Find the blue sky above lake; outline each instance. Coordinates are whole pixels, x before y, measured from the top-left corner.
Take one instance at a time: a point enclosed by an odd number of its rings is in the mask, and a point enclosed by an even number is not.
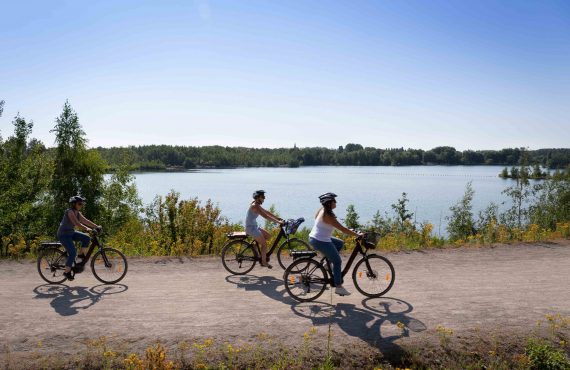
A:
[[[568,147],[570,136],[570,1],[286,1],[53,1],[0,1],[0,99],[7,100],[4,115],[0,120],[2,136],[11,133],[10,121],[17,112],[35,122],[34,135],[52,146],[54,138],[49,132],[66,99],[75,107],[92,146],[158,144],[290,147],[294,145],[335,147],[353,141],[367,146],[428,148],[449,144],[457,148],[490,149],[516,146],[541,147]]]

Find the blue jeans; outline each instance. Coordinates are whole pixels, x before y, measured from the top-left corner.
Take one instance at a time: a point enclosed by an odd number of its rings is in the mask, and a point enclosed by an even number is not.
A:
[[[91,239],[89,235],[76,231],[72,234],[58,235],[59,240],[66,250],[68,254],[68,257],[66,262],[66,266],[69,267],[73,266],[77,254],[75,244],[74,246],[74,241],[80,241],[82,249],[88,247]]]
[[[342,285],[343,281],[342,272],[342,260],[339,251],[343,248],[344,242],[340,239],[332,237],[330,242],[324,242],[313,238],[309,238],[309,242],[312,247],[317,251],[322,253],[328,260],[332,265],[332,269],[333,279],[335,286]]]

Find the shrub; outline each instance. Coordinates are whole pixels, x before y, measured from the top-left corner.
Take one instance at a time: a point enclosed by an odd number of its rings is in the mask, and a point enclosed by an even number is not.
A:
[[[566,370],[570,369],[570,361],[562,349],[556,349],[550,344],[544,341],[536,339],[530,339],[526,347],[525,351],[531,363],[531,369],[542,370]]]
[[[472,209],[472,203],[474,194],[474,190],[472,188],[471,181],[466,186],[465,192],[461,200],[451,207],[450,206],[451,215],[447,217],[448,223],[447,230],[452,241],[464,240],[475,233]]]

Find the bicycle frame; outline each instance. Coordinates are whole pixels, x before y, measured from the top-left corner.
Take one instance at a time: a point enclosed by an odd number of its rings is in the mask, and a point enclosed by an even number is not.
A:
[[[358,239],[356,245],[351,254],[342,272],[342,276],[343,278],[347,275],[351,268],[356,258],[359,254],[363,256],[364,259],[367,255],[367,249],[362,247],[362,242]],[[319,264],[326,267],[330,276],[326,283],[328,283],[334,286],[334,280],[332,274],[332,269],[330,261],[325,257],[320,260]],[[371,268],[367,260],[366,259],[367,268]],[[326,260],[326,264],[324,263]]]
[[[277,247],[282,238],[285,236],[286,240],[289,241],[289,234],[286,233],[284,228],[281,224],[280,226],[280,230],[271,247],[268,251],[266,255],[269,257],[273,254],[274,251]],[[251,244],[256,246],[255,253],[260,252],[260,247],[258,242],[254,239],[251,243]]]
[[[107,257],[103,250],[103,245],[100,241],[97,234],[91,234],[91,242],[87,253],[85,256],[85,260],[84,258],[85,263],[90,260],[90,258],[96,246],[97,246],[103,258],[105,265],[108,269],[111,265],[107,258]]]

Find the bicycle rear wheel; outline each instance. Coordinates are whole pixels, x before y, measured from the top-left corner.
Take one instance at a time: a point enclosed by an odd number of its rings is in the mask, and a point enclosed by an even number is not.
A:
[[[284,277],[286,290],[293,299],[302,302],[307,302],[315,300],[321,296],[325,290],[328,283],[328,276],[322,265],[313,259],[303,258],[295,261],[285,270]]]
[[[379,297],[387,293],[393,286],[395,279],[395,271],[393,266],[387,258],[378,255],[372,254],[364,257],[355,265],[352,276],[354,284],[358,291],[365,296],[374,298]]]
[[[252,270],[257,262],[257,258],[252,247],[252,245],[244,240],[234,240],[223,247],[221,255],[223,267],[229,272],[234,275],[242,275],[246,274]]]
[[[65,270],[65,265],[67,258],[67,253],[60,249],[53,247],[44,249],[40,252],[37,261],[37,269],[42,279],[48,283],[53,284],[59,284],[64,282],[67,278],[63,274]]]
[[[292,257],[289,262],[286,258],[291,257],[291,252],[296,251],[308,251],[312,249],[306,242],[300,239],[296,238],[292,238],[282,243],[277,251],[277,257],[279,265],[284,269],[286,269],[292,261]]]
[[[103,248],[102,251],[98,251],[93,257],[91,261],[91,269],[96,279],[105,284],[115,284],[122,280],[126,275],[128,268],[127,260],[123,253],[113,248]]]

